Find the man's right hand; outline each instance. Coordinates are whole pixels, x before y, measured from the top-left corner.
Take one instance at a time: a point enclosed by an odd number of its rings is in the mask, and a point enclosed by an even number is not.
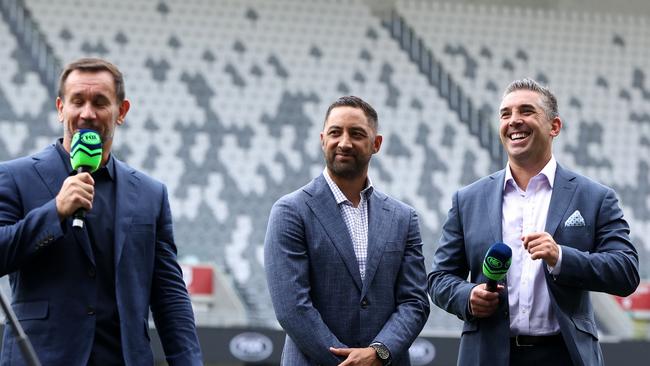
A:
[[[80,173],[65,179],[61,188],[55,199],[57,211],[57,213],[61,221],[71,216],[80,208],[87,210],[91,210],[94,193],[94,181],[92,177],[89,173]]]
[[[481,318],[489,317],[497,310],[499,302],[498,296],[500,291],[504,289],[504,285],[498,285],[497,292],[488,291],[485,283],[476,286],[471,290],[469,304],[470,302],[470,312],[474,317]]]

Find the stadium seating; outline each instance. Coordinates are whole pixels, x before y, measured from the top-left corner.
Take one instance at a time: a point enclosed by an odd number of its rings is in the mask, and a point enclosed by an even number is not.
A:
[[[125,72],[127,97],[133,102],[125,126],[117,130],[116,156],[162,180],[169,188],[179,256],[213,263],[233,286],[232,303],[242,302],[247,312],[242,325],[277,327],[266,287],[261,255],[268,213],[275,199],[301,186],[324,169],[318,138],[327,105],[343,94],[359,95],[377,107],[385,145],[372,164],[371,177],[377,188],[413,205],[419,214],[428,269],[454,190],[504,165],[485,143],[490,120],[495,122],[501,91],[514,78],[530,76],[549,83],[558,95],[565,128],[555,146],[559,162],[617,188],[642,259],[648,264],[650,244],[642,234],[650,232],[650,207],[647,158],[650,145],[650,85],[642,70],[649,70],[648,22],[633,18],[430,1],[398,0],[394,10],[433,56],[453,87],[451,91],[433,84],[391,32],[392,21],[375,15],[365,1],[229,0],[161,1],[75,1],[28,0],[8,2],[23,10],[48,47],[57,68],[81,56],[102,56],[118,64]],[[16,13],[3,3],[0,25],[0,155],[1,161],[38,150],[61,134],[53,111],[56,83],[47,78],[11,16]],[[434,307],[425,332],[458,334],[461,324],[456,318]],[[488,122],[477,130],[449,94],[462,95]],[[643,277],[650,278],[649,269],[642,267]]]

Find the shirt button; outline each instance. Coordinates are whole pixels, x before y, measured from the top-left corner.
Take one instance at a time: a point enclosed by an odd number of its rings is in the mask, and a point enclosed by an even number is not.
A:
[[[92,306],[88,306],[87,309],[87,315],[91,315],[89,316],[95,315],[95,308]]]

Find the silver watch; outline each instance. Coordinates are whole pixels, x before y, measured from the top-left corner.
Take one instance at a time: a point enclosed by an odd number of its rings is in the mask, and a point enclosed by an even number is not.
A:
[[[379,342],[375,342],[369,345],[369,346],[373,348],[375,351],[378,357],[381,361],[383,366],[384,365],[390,365],[391,358],[390,353],[390,352],[387,347],[383,344]]]

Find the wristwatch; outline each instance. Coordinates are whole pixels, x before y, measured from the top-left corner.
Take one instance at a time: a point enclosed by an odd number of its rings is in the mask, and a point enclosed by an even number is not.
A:
[[[376,351],[377,356],[382,363],[382,365],[390,365],[391,363],[391,357],[389,349],[383,344],[379,342],[375,342],[368,345],[371,347]]]

